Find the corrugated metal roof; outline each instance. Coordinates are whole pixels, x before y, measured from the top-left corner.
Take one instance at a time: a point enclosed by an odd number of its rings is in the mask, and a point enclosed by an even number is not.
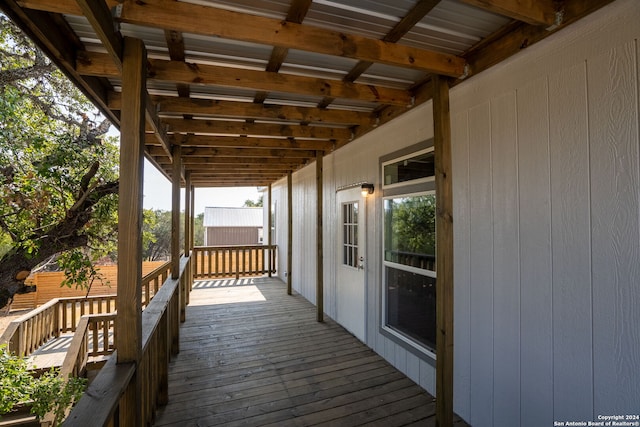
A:
[[[231,207],[205,207],[203,223],[205,227],[263,227],[263,209],[259,207],[258,208],[246,207],[235,208]]]

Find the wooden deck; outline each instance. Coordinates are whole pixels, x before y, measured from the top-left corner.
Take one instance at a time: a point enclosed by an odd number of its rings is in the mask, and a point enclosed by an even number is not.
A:
[[[314,306],[300,296],[286,296],[286,286],[278,279],[255,278],[253,279],[201,281],[195,283],[187,311],[187,320],[180,329],[180,353],[170,365],[169,404],[159,411],[154,426],[300,426],[323,425],[339,426],[378,425],[387,427],[408,425],[435,426],[435,403],[432,397],[388,363],[330,319],[323,323],[316,323]],[[458,425],[466,425],[458,419]]]

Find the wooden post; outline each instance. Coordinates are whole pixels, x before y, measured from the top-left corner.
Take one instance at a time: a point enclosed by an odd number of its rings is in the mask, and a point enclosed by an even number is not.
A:
[[[180,201],[181,179],[181,145],[174,145],[172,151],[173,162],[172,167],[172,215],[171,246],[172,276],[173,280],[179,278],[180,254]]]
[[[191,177],[189,172],[186,172],[185,199],[185,206],[184,229],[184,250],[185,256],[189,256],[191,248],[191,183]]]
[[[273,228],[272,220],[273,222],[272,213],[273,206],[272,203],[272,187],[270,183],[268,186],[268,229],[267,244],[269,248],[267,252],[267,263],[268,277],[272,277],[272,254],[270,248],[272,244],[272,226]]]
[[[292,203],[293,199],[292,194],[292,173],[288,171],[287,178],[287,188],[288,210],[288,235],[287,242],[288,240],[287,251],[287,294],[292,296],[292,257],[293,249],[292,251],[293,235],[293,220],[292,216],[293,212]]]
[[[145,111],[146,89],[146,51],[143,43],[140,39],[125,38],[123,56],[122,91],[119,194],[118,223],[118,277],[116,337],[117,362],[139,364],[142,351],[141,301],[142,293],[142,243],[141,234],[142,224]],[[119,412],[121,426],[141,426],[141,378],[137,370],[121,400]]]
[[[317,231],[316,235],[317,245],[317,255],[316,266],[317,270],[316,285],[316,295],[317,317],[318,322],[324,322],[323,297],[323,153],[322,151],[316,151],[316,178],[317,200],[317,223],[316,227]]]
[[[192,223],[191,218],[192,213],[191,192],[191,175],[189,172],[185,172],[185,205],[184,228],[184,252],[186,257],[190,257],[192,253],[191,251],[192,245],[191,241],[192,237],[191,228]],[[184,283],[185,287],[184,292],[184,306],[188,305],[190,301],[191,277],[190,267],[185,270],[185,278]]]
[[[180,246],[181,241],[180,236],[180,201],[181,179],[181,145],[174,145],[172,151],[173,162],[172,167],[172,244],[171,248],[172,274],[172,279],[178,279],[180,271]],[[186,321],[186,300],[184,294],[184,281],[181,279],[178,290],[179,298],[179,314],[180,322]]]
[[[190,203],[191,201],[191,206],[190,210],[191,214],[190,221],[190,253],[194,254],[193,250],[195,246],[195,188],[192,184],[189,190],[191,192]],[[195,271],[196,267],[196,259],[195,255],[190,261],[189,292],[191,292],[193,284]]]
[[[436,241],[437,252],[436,269],[437,273],[436,290],[436,426],[443,427],[452,425],[453,421],[453,277],[453,207],[452,184],[452,157],[449,94],[448,80],[440,76],[435,76],[433,82],[434,89],[433,104],[435,168],[436,198]]]

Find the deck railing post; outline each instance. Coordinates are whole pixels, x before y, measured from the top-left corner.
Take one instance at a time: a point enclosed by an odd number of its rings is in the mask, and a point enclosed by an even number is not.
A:
[[[141,255],[142,246],[141,242],[143,183],[146,86],[146,71],[147,59],[144,44],[140,39],[125,38],[123,52],[120,166],[118,248],[118,282],[117,307],[119,319],[116,323],[117,335],[117,356],[118,364],[133,363],[137,365],[140,361],[142,340],[141,301],[142,260]],[[141,376],[136,372],[121,398],[119,412],[121,426],[140,426],[142,421],[141,402]]]

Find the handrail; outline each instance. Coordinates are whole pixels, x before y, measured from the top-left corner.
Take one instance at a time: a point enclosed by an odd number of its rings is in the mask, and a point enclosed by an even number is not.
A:
[[[202,246],[193,248],[194,260],[194,278],[208,278],[235,277],[237,279],[241,276],[254,276],[268,274],[270,275],[276,273],[276,265],[277,245],[222,245],[220,246]]]
[[[125,393],[135,375],[142,387],[141,394],[141,425],[147,425],[152,419],[158,405],[166,404],[168,400],[168,365],[170,356],[179,353],[179,332],[180,314],[186,303],[186,297],[191,286],[191,257],[182,257],[178,279],[167,278],[146,308],[142,313],[142,355],[137,368],[135,363],[116,364],[116,351],[107,361],[65,422],[64,426],[109,425],[117,424],[116,416],[119,412],[120,402],[127,397]]]
[[[9,324],[0,338],[0,344],[7,344],[9,352],[25,357],[31,354],[50,339],[66,332],[75,332],[81,317],[88,314],[95,314],[110,313],[115,312],[116,294],[95,296],[56,298],[16,319]],[[171,262],[166,262],[142,278],[143,293],[142,306],[146,307],[169,275],[171,270]]]

